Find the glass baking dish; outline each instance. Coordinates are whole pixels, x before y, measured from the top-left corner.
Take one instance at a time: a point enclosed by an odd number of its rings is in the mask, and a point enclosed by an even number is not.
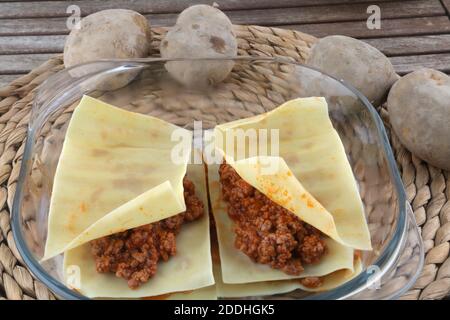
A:
[[[130,111],[152,115],[186,128],[192,128],[194,120],[203,120],[203,130],[211,129],[217,124],[262,113],[296,97],[323,96],[327,99],[331,119],[342,140],[359,187],[370,229],[373,251],[361,253],[365,270],[352,280],[333,290],[314,294],[297,291],[275,297],[290,299],[388,299],[397,298],[408,290],[416,280],[423,266],[423,245],[410,207],[406,200],[405,193],[384,126],[375,109],[364,96],[352,87],[317,70],[286,60],[279,59],[242,57],[234,59],[233,71],[226,81],[217,85],[197,86],[194,80],[189,86],[182,86],[169,75],[165,68],[167,60],[156,58],[128,61],[113,60],[88,63],[64,70],[49,78],[40,88],[35,99],[30,119],[27,138],[12,210],[12,226],[17,248],[31,272],[60,298],[71,299],[87,299],[78,293],[67,288],[62,281],[62,255],[40,264],[46,238],[48,212],[54,174],[65,136],[65,132],[73,110],[84,93]],[[204,59],[200,60],[176,60],[179,68],[193,64],[224,63],[231,60]]]

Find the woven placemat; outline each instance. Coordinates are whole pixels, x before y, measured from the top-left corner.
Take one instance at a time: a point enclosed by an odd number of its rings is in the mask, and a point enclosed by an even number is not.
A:
[[[22,157],[32,102],[38,86],[51,75],[63,69],[62,57],[58,55],[27,74],[14,81],[6,87],[0,88],[0,299],[55,299],[54,295],[28,271],[16,249],[10,226],[10,214]],[[379,111],[385,123],[406,190],[408,198],[413,208],[417,223],[421,230],[425,246],[425,267],[420,277],[411,290],[404,295],[401,299],[443,299],[450,291],[450,172],[440,170],[416,158],[403,147],[390,129],[388,113],[383,105]],[[281,56],[299,62],[304,61],[316,39],[309,35],[300,32],[282,29],[253,26],[235,26],[240,55],[267,56]],[[158,43],[165,32],[165,28],[154,28],[154,48],[158,48]],[[151,55],[158,55],[157,49]]]

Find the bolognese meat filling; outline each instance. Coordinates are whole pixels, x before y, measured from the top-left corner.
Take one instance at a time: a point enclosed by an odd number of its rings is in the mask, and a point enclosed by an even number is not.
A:
[[[229,215],[235,224],[235,247],[244,253],[254,261],[258,263],[270,265],[272,268],[279,269],[290,275],[300,275],[304,270],[304,265],[316,263],[326,254],[327,248],[323,239],[324,235],[318,230],[301,220],[292,213],[271,200],[241,178],[231,166],[225,163],[219,167],[219,172],[223,198],[227,202]],[[305,285],[311,287],[320,286],[320,278],[306,278]]]
[[[176,255],[176,236],[182,227],[183,223],[193,221],[200,218],[204,213],[204,205],[200,199],[195,195],[195,185],[185,177],[183,181],[184,189],[184,197],[186,205],[186,211],[163,220],[128,230],[91,241],[91,251],[95,259],[96,270],[100,273],[113,273],[118,277],[124,278],[127,282],[129,287],[134,289],[147,282],[157,271],[157,264],[159,260],[167,261],[172,256]]]

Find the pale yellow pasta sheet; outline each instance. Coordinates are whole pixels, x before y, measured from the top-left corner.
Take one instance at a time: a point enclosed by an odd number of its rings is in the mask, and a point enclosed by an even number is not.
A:
[[[177,163],[171,160],[171,149],[180,141],[171,141],[171,134],[176,130],[186,135],[185,143],[186,150],[190,150],[192,133],[156,118],[134,113],[117,108],[85,95],[75,110],[69,125],[55,175],[50,206],[48,230],[44,260],[96,238],[160,220],[185,210],[182,182],[190,155],[188,153]],[[139,210],[142,214],[128,216],[127,212],[133,209]]]
[[[264,296],[287,293],[291,292],[298,289],[309,292],[317,292],[328,291],[336,288],[360,274],[362,270],[362,265],[361,261],[358,257],[354,262],[353,271],[346,269],[336,271],[323,277],[321,286],[316,288],[309,288],[302,285],[298,279],[273,281],[269,281],[237,284],[226,284],[222,282],[220,265],[214,265],[214,271],[216,279],[217,296],[221,298],[238,298],[258,296]]]
[[[305,271],[299,276],[290,276],[281,271],[253,261],[234,246],[235,235],[233,222],[227,214],[227,203],[222,199],[217,164],[208,165],[208,178],[211,206],[215,218],[220,254],[220,270],[215,272],[221,276],[217,282],[218,296],[224,297],[273,294],[300,289],[307,291],[321,291],[336,288],[361,272],[362,268],[360,259],[354,260],[354,249],[370,250],[371,246],[369,233],[362,203],[353,174],[342,143],[330,120],[325,99],[314,97],[292,100],[265,114],[216,126],[214,130],[214,141],[217,151],[236,171],[243,179],[273,201],[296,215],[302,220],[320,230],[327,236],[326,241],[328,250],[319,263],[305,266]],[[253,129],[257,129],[254,141],[260,149],[262,142],[258,130],[265,128],[269,152],[275,150],[272,139],[277,139],[279,154],[265,154],[259,149],[252,149],[250,143]],[[302,286],[298,279],[305,277],[322,277],[323,283],[320,287],[313,289]],[[277,135],[271,136],[271,130],[277,130]],[[246,137],[241,144],[237,137]]]
[[[75,110],[69,125],[55,175],[50,207],[48,234],[44,260],[64,252],[64,276],[69,286],[76,284],[76,290],[90,298],[139,298],[174,293],[171,298],[175,298],[183,292],[192,292],[192,297],[201,294],[215,298],[214,290],[202,289],[214,286],[209,237],[209,218],[206,213],[201,219],[183,225],[177,240],[177,254],[166,262],[158,262],[158,271],[148,282],[133,290],[128,287],[127,281],[112,274],[97,273],[95,266],[95,259],[91,253],[89,241],[139,226],[155,222],[185,211],[183,180],[186,173],[195,184],[197,193],[207,208],[207,194],[205,170],[204,165],[190,165],[187,173],[188,162],[191,156],[192,132],[155,118],[122,110],[85,95]],[[174,158],[173,150],[184,151]],[[182,139],[173,139],[173,134],[177,137]]]
[[[95,268],[95,262],[90,250],[90,244],[87,243],[66,252],[64,259],[64,270],[73,270],[74,266],[80,270],[80,286],[77,291],[90,298],[138,298],[156,296],[168,294],[170,299],[194,299],[202,297],[214,300],[215,291],[210,287],[215,284],[212,268],[212,263],[210,251],[209,220],[207,212],[207,195],[204,165],[188,165],[187,177],[196,185],[196,193],[205,205],[205,215],[200,219],[183,225],[176,239],[177,253],[166,262],[159,261],[157,273],[148,282],[133,290],[128,287],[127,282],[111,273],[98,273]],[[130,216],[139,212],[129,212]],[[189,297],[192,291],[193,296]]]
[[[218,240],[221,265],[222,282],[228,284],[239,284],[266,281],[296,279],[313,276],[323,276],[342,269],[346,269],[353,273],[353,255],[354,251],[352,248],[346,247],[329,238],[326,241],[328,249],[328,253],[324,255],[319,263],[311,265],[305,265],[305,270],[298,276],[289,275],[277,269],[274,269],[267,265],[253,262],[249,257],[239,250],[235,248],[234,243],[235,238],[234,223],[227,214],[227,204],[222,198],[221,188],[219,180],[218,165],[210,165],[208,168],[208,178],[211,207],[214,216]]]
[[[324,98],[311,97],[292,100],[265,114],[220,125],[215,128],[215,142],[218,150],[241,177],[272,200],[289,210],[333,239],[346,246],[363,250],[371,250],[370,235],[365,217],[362,203],[353,174],[342,143],[329,118],[327,105]],[[278,130],[279,140],[279,155],[267,156],[260,154],[253,156],[249,153],[250,149],[248,139],[240,145],[235,137],[232,146],[226,136],[239,137],[238,133],[249,129],[257,129]],[[273,172],[267,173],[263,168],[278,168]]]

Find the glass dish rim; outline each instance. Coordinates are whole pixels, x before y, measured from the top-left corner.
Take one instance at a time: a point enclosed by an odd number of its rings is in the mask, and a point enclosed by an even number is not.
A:
[[[253,62],[262,61],[279,64],[288,64],[312,70],[337,81],[356,96],[367,110],[377,129],[377,134],[382,146],[382,152],[388,163],[389,172],[398,196],[398,206],[399,214],[394,234],[381,254],[373,264],[387,271],[400,254],[399,249],[406,239],[408,219],[406,195],[384,125],[377,111],[364,95],[351,85],[316,68],[284,58],[276,57],[267,57],[243,56],[241,57],[206,58],[167,59],[161,58],[117,59],[103,59],[74,66],[60,71],[45,80],[38,90],[34,100],[32,110],[34,110],[39,97],[53,78],[74,69],[89,65],[93,65],[104,62],[128,64],[136,64],[142,68],[150,64],[158,62],[181,61],[229,60]],[[11,223],[14,240],[18,251],[26,265],[35,276],[55,294],[66,299],[73,299],[88,300],[90,299],[70,289],[47,273],[29,250],[20,231],[20,206],[23,197],[22,193],[25,176],[27,172],[33,144],[34,132],[32,126],[28,124],[26,141],[15,194],[14,196],[11,217]],[[316,294],[305,299],[345,299],[365,289],[364,285],[371,279],[363,272],[344,284],[332,290]],[[395,298],[406,292],[419,276],[421,267],[403,288],[392,295],[388,298]],[[112,71],[120,66],[116,65],[108,69],[102,70],[88,75],[89,77]],[[422,260],[419,265],[424,265]],[[355,292],[355,288],[360,289]]]

